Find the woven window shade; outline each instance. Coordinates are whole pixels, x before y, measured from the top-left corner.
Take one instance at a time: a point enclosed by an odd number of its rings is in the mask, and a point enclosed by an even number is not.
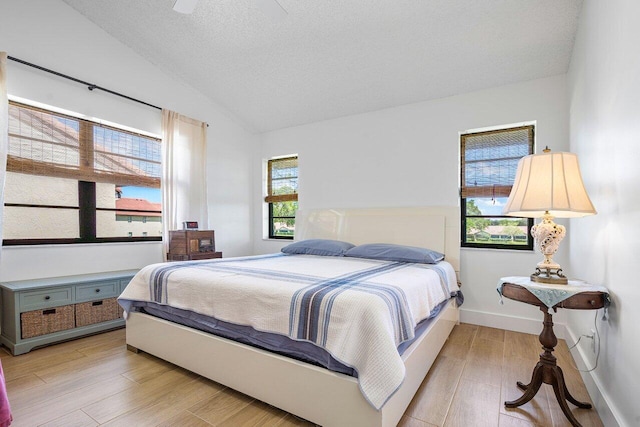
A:
[[[68,178],[92,182],[103,182],[135,186],[160,187],[161,168],[161,151],[160,140],[128,131],[18,103],[10,102],[9,109],[9,146],[7,164],[7,170],[18,173]]]
[[[515,178],[518,162],[522,157],[533,153],[534,133],[533,125],[514,128],[461,135],[461,198],[484,197],[508,197]]]
[[[267,195],[264,202],[270,203],[288,201],[298,201],[298,157],[287,157],[289,158],[273,159],[268,161],[268,172]]]

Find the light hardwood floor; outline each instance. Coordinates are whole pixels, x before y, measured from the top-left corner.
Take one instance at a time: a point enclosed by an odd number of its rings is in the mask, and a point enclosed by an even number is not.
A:
[[[312,424],[144,353],[135,354],[125,349],[125,333],[122,329],[40,349],[15,357],[0,349],[15,426],[178,426],[182,427],[229,426],[312,426]],[[400,423],[401,427],[465,426],[514,427],[537,426],[570,426],[556,402],[552,389],[546,384],[531,402],[517,409],[505,410],[503,402],[521,396],[515,381],[529,382],[532,369],[537,360],[540,346],[536,336],[464,324],[456,326]],[[578,400],[591,401],[578,372],[570,368],[570,355],[565,342],[561,340],[555,351],[570,391]],[[595,410],[578,409],[570,405],[577,418],[584,426],[603,426]]]

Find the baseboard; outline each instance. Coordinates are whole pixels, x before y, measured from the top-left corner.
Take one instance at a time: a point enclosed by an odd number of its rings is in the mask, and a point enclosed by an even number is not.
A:
[[[610,427],[619,427],[623,425],[621,418],[613,403],[611,398],[607,394],[602,392],[603,388],[601,382],[593,372],[580,372],[581,376],[600,418],[605,426]],[[587,362],[589,358],[585,356],[583,348],[578,346],[571,350],[572,356],[579,368],[584,370],[592,368]],[[578,335],[570,327],[566,327],[567,335],[566,341],[569,347],[573,346],[577,340]]]
[[[463,305],[460,310],[460,322],[507,330],[531,334],[539,335],[542,329],[542,317],[534,319],[521,317],[504,315],[493,313],[470,310],[465,310]],[[554,332],[559,339],[564,339],[566,334],[566,325],[563,323],[558,323],[554,322]]]

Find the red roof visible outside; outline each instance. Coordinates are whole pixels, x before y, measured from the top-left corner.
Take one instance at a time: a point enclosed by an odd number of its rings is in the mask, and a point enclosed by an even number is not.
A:
[[[161,203],[153,203],[144,199],[128,198],[120,198],[116,200],[116,214],[119,215],[142,216],[153,217],[161,217]],[[146,211],[158,211],[156,212],[144,212]]]

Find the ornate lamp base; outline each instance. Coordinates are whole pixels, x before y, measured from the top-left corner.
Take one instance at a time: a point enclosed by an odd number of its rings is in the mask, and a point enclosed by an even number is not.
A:
[[[553,261],[552,257],[556,252],[566,233],[565,227],[554,223],[552,214],[551,216],[547,210],[544,215],[541,222],[532,227],[531,232],[540,251],[545,259],[537,264],[536,272],[530,277],[533,282],[552,284],[567,284],[568,280],[563,274],[559,264]]]
[[[530,277],[531,281],[540,283],[555,284],[568,284],[568,279],[562,272],[562,268],[536,268],[536,271]]]

